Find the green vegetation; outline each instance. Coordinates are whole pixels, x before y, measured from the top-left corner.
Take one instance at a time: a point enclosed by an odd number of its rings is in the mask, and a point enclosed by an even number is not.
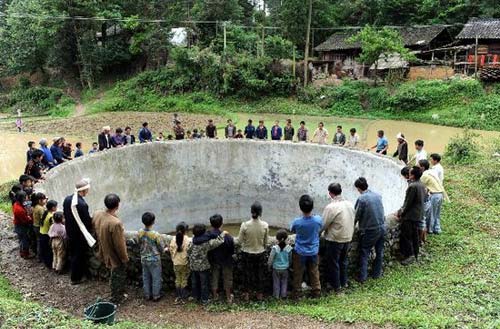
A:
[[[446,174],[446,186],[452,201],[445,204],[442,216],[444,232],[441,236],[431,236],[425,248],[425,257],[417,264],[407,267],[397,264],[387,268],[383,278],[377,281],[371,280],[362,286],[354,283],[345,295],[336,296],[332,295],[315,300],[280,303],[271,302],[263,305],[251,304],[237,309],[271,310],[284,313],[305,315],[326,321],[354,323],[369,323],[379,325],[394,325],[406,328],[453,328],[457,327],[496,328],[500,326],[500,302],[498,298],[500,294],[500,280],[498,250],[500,246],[500,207],[499,200],[500,184],[498,184],[499,161],[488,155],[477,157],[474,163],[463,165],[451,165],[445,162]],[[483,171],[496,172],[496,182],[488,181],[489,174],[482,174]],[[213,311],[219,311],[225,307],[213,306]],[[485,154],[492,154],[490,149]]]
[[[14,180],[14,181],[7,182],[0,184],[0,211],[4,212],[5,213],[12,213],[12,207],[11,202],[9,198],[9,193],[13,185],[17,184],[18,182]]]

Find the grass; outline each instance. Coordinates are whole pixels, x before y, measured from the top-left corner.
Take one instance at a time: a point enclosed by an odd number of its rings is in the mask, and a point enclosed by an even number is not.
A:
[[[498,198],[490,197],[497,194],[500,184],[489,184],[483,179],[489,177],[478,173],[487,166],[497,166],[499,160],[489,161],[476,161],[473,165],[447,166],[446,186],[453,202],[444,204],[442,219],[444,234],[437,236],[431,236],[426,248],[427,255],[419,264],[406,267],[397,264],[387,268],[383,278],[376,281],[372,280],[362,286],[355,284],[344,295],[338,296],[332,295],[316,300],[306,300],[298,302],[269,302],[264,305],[252,304],[235,308],[237,309],[270,310],[275,312],[306,316],[330,322],[361,323],[369,323],[379,325],[394,325],[406,328],[455,328],[459,327],[480,328],[500,328],[500,260],[497,255],[500,250],[500,205]],[[221,311],[221,306],[213,306],[212,311]]]

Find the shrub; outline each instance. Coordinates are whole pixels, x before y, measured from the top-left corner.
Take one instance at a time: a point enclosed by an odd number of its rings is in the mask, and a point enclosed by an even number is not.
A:
[[[452,163],[457,164],[469,164],[473,162],[478,158],[479,150],[475,140],[479,135],[469,130],[465,130],[462,134],[451,138],[445,150],[445,155],[448,160]]]

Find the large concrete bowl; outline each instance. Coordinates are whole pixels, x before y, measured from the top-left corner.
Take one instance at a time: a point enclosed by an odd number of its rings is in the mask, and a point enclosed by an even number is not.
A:
[[[275,227],[288,227],[291,220],[299,214],[298,199],[303,194],[309,194],[315,199],[315,212],[321,214],[324,206],[328,203],[327,186],[332,182],[339,182],[343,188],[345,197],[354,203],[358,195],[353,183],[360,176],[366,177],[371,189],[382,194],[386,215],[400,208],[403,201],[406,182],[399,176],[400,166],[391,159],[364,152],[333,146],[301,143],[222,140],[198,140],[194,141],[164,142],[136,145],[111,150],[80,158],[64,164],[49,172],[46,181],[38,185],[35,189],[45,192],[49,198],[60,202],[74,190],[74,183],[82,178],[91,178],[91,190],[86,199],[92,211],[102,208],[104,196],[109,193],[117,193],[122,200],[119,215],[127,230],[136,230],[142,227],[141,214],[147,210],[156,213],[156,230],[170,233],[181,220],[191,224],[199,222],[207,223],[210,216],[219,212],[227,223],[238,223],[249,217],[250,207],[254,201],[260,201],[264,207],[263,218]]]

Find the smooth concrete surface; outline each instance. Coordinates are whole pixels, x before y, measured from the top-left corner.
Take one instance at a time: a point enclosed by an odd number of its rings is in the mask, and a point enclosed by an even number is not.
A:
[[[333,146],[302,143],[249,141],[243,140],[196,140],[139,144],[118,149],[114,149],[83,157],[61,165],[48,173],[46,181],[36,186],[36,190],[45,192],[49,198],[62,202],[65,196],[73,193],[74,183],[82,178],[91,178],[91,192],[86,198],[92,211],[105,207],[103,201],[106,194],[117,193],[122,200],[119,216],[123,221],[127,230],[136,230],[142,227],[141,214],[147,210],[156,213],[156,230],[163,232],[173,232],[177,223],[184,221],[191,225],[200,222],[207,223],[210,216],[219,212],[228,223],[238,223],[250,217],[250,206],[255,201],[260,201],[264,209],[262,218],[275,227],[288,227],[290,222],[300,214],[298,199],[303,194],[309,194],[315,199],[315,212],[321,214],[328,201],[327,186],[332,182],[339,182],[343,188],[345,197],[354,203],[359,195],[353,184],[359,176],[366,177],[371,189],[382,194],[386,214],[394,212],[402,205],[406,183],[399,174],[401,166],[391,159],[365,152]]]

